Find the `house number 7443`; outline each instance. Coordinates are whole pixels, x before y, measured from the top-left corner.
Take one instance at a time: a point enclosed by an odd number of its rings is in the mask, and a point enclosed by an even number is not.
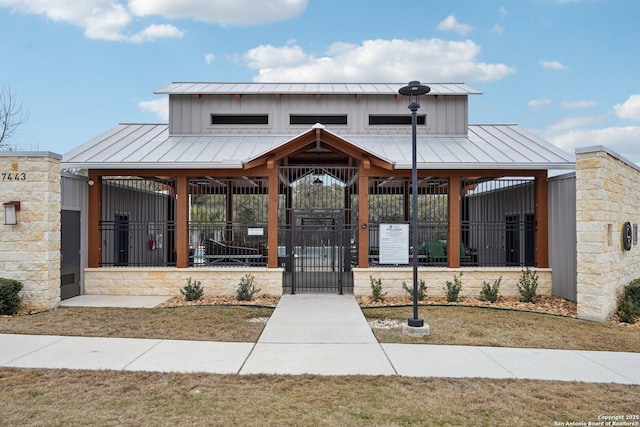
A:
[[[12,172],[4,172],[0,173],[0,179],[3,181],[22,181],[26,180],[26,173]]]

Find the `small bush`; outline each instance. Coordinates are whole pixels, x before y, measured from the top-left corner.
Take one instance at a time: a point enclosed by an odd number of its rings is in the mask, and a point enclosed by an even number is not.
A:
[[[462,288],[462,283],[460,279],[462,272],[459,277],[455,275],[453,282],[449,281],[445,281],[446,285],[445,289],[446,293],[446,298],[448,302],[458,302],[459,294]]]
[[[427,288],[426,284],[424,280],[420,279],[418,282],[418,288],[417,297],[418,301],[423,301],[427,296]],[[407,293],[412,300],[413,298],[413,287],[412,285],[410,289],[407,285],[403,280],[402,285],[402,287]]]
[[[236,292],[236,300],[241,301],[252,301],[257,293],[258,293],[262,290],[256,287],[253,283],[255,276],[247,274],[241,279]]]
[[[21,304],[21,297],[19,293],[23,288],[23,284],[16,280],[0,278],[0,315],[11,315],[17,312]]]
[[[180,290],[181,294],[184,296],[187,301],[196,301],[201,299],[204,293],[204,289],[201,286],[201,282],[196,280],[192,281],[191,277],[188,278],[188,284],[181,289]]]
[[[640,279],[636,279],[625,286],[625,287],[618,306],[618,314],[620,321],[627,323],[635,323],[636,319],[640,316]]]
[[[521,296],[520,300],[523,302],[534,302],[537,296],[538,277],[534,270],[532,272],[528,266],[526,270],[522,270],[521,276],[517,285],[518,290]]]
[[[483,280],[482,290],[480,292],[480,299],[484,301],[488,301],[494,303],[500,299],[499,293],[499,289],[501,281],[501,275],[498,279],[493,282],[493,285]]]
[[[372,291],[371,297],[374,302],[384,302],[387,292],[383,292],[382,289],[382,282],[380,278],[376,279],[375,279],[371,276],[370,275],[370,279]]]

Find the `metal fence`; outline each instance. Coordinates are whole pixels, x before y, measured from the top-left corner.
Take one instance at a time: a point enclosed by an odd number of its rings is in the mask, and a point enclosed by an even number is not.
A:
[[[215,266],[267,266],[267,219],[268,187],[266,178],[240,177],[241,178],[195,177],[188,180],[189,194],[189,241],[190,247],[189,264],[196,267]]]
[[[133,177],[103,177],[102,182],[102,197],[101,218],[99,226],[101,235],[101,266],[135,266],[139,267],[162,266],[175,266],[175,179],[148,179]]]
[[[418,261],[419,265],[447,265],[448,214],[448,179],[430,177],[419,179],[418,186]],[[380,224],[389,223],[410,223],[412,219],[411,206],[413,194],[410,178],[388,177],[369,179],[369,262],[371,266],[382,265],[379,257],[380,249]],[[407,250],[407,263],[411,262],[411,255],[413,248],[409,246]],[[409,235],[409,243],[413,239]]]
[[[534,178],[502,178],[500,179],[461,179],[461,246],[461,264],[483,266],[533,266],[535,261],[535,236],[536,226],[535,219]]]

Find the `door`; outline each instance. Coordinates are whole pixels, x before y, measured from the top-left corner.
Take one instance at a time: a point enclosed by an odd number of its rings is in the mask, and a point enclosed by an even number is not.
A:
[[[60,282],[60,298],[63,300],[80,295],[80,269],[81,265],[80,256],[80,237],[81,233],[80,224],[80,219],[81,213],[77,211],[61,210],[61,259]]]
[[[116,215],[114,223],[115,228],[114,233],[114,264],[117,266],[127,266],[129,262],[129,215]]]
[[[516,266],[520,265],[520,215],[507,215],[505,219],[505,240],[506,262],[506,266]]]
[[[291,248],[293,248],[292,258],[289,264],[289,279],[285,286],[289,285],[289,292],[294,293],[316,292],[321,293],[327,292],[343,294],[346,288],[351,289],[353,285],[349,257],[351,256],[350,247],[344,240],[351,234],[344,228],[344,216],[340,213],[324,216],[308,216],[304,213],[294,215],[291,233]]]
[[[290,293],[339,293],[352,292],[353,287],[352,260],[352,246],[356,245],[355,236],[358,230],[356,225],[352,223],[356,216],[352,207],[357,205],[355,194],[355,187],[357,180],[357,167],[280,167],[280,177],[283,188],[279,234],[279,242],[280,263],[285,269],[283,277],[283,291]]]

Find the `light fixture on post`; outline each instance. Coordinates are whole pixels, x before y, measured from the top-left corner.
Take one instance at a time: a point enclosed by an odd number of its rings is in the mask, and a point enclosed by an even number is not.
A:
[[[4,225],[17,225],[17,213],[20,209],[20,201],[12,201],[10,202],[3,203],[5,212],[5,218]]]
[[[411,81],[408,85],[399,89],[398,94],[409,98],[409,103],[408,107],[411,112],[412,120],[412,222],[412,231],[411,235],[412,253],[413,281],[413,318],[408,319],[407,325],[403,328],[403,332],[408,335],[424,336],[429,334],[429,326],[424,324],[424,320],[418,316],[418,276],[417,272],[418,264],[418,199],[417,176],[417,112],[420,107],[419,100],[419,96],[426,94],[430,92],[430,87],[423,85],[418,81]]]

